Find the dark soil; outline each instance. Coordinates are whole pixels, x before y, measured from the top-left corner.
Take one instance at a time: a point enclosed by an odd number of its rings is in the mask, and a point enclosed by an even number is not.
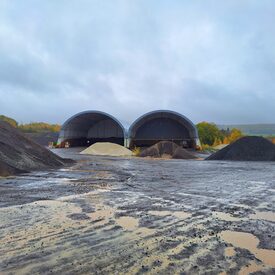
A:
[[[61,158],[45,148],[41,146],[29,139],[23,134],[19,131],[7,123],[0,120],[0,176],[14,175],[22,171],[28,171],[41,169],[56,168],[72,162],[72,161]]]
[[[221,160],[242,161],[275,161],[275,145],[268,140],[262,137],[252,136],[247,136],[249,137],[244,137],[231,144],[208,157],[206,160]]]
[[[195,155],[172,142],[168,141],[162,141],[150,147],[143,150],[140,155],[142,157],[149,157],[160,158],[169,156],[170,157],[174,159],[195,159],[196,157]]]

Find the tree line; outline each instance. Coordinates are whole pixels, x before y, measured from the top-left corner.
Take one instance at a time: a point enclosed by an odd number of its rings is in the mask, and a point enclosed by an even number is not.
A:
[[[198,130],[199,138],[203,148],[209,146],[213,147],[217,146],[221,144],[229,144],[235,141],[241,137],[243,136],[243,134],[240,129],[234,128],[230,130],[228,129],[224,129],[220,130],[217,126],[216,124],[212,123],[205,122],[201,122],[196,125]]]
[[[0,115],[0,120],[2,120],[8,123],[14,127],[19,129],[24,132],[29,133],[49,132],[59,132],[61,128],[61,126],[57,124],[51,124],[43,122],[33,122],[24,124],[20,124],[15,120],[9,117],[2,115]]]

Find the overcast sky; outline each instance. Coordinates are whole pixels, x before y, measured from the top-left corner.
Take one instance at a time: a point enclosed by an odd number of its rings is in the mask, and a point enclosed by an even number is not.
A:
[[[157,109],[170,109],[184,114],[196,123],[203,120],[219,123],[275,123],[275,0],[232,0],[228,1],[214,0],[81,0],[0,0],[0,113],[13,117],[20,122],[43,121],[61,123],[75,113],[86,110],[100,110],[112,114],[127,124],[145,112]]]

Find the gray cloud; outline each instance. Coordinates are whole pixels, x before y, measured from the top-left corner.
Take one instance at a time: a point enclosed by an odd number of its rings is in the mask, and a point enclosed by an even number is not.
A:
[[[133,1],[122,0],[108,1],[73,0],[67,1],[1,0],[0,8],[0,112],[15,118],[20,122],[37,121],[62,122],[72,114],[89,109],[101,110],[111,113],[127,124],[143,113],[155,109],[171,109],[181,112],[196,122],[204,120],[220,123],[237,123],[274,122],[275,110],[273,103],[275,99],[275,35],[274,24],[275,4],[273,0],[220,1],[216,0],[186,1],[145,0]]]

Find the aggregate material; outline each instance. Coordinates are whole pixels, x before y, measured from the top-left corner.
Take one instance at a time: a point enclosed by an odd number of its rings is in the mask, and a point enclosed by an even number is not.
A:
[[[194,153],[191,152],[184,149],[176,144],[176,143],[168,141],[161,141],[150,147],[143,150],[140,155],[142,157],[166,158],[179,159],[195,159],[197,158]]]
[[[4,121],[0,121],[0,176],[8,176],[24,172],[33,170],[55,168],[63,166],[68,163],[72,162],[69,160],[63,159],[45,148],[41,146],[29,139],[23,134],[19,131]]]
[[[41,145],[42,146],[47,146],[52,142],[58,142],[59,132],[42,132],[40,133],[25,133],[25,134],[28,138]]]
[[[132,151],[128,149],[123,146],[114,143],[106,142],[98,142],[90,146],[81,152],[81,154],[95,155],[102,156],[131,156],[133,155]]]
[[[256,274],[275,274],[275,177],[274,162],[240,162],[177,160],[161,160],[138,158],[120,158],[79,155],[77,149],[58,149],[59,154],[78,161],[73,166],[55,170],[31,173],[14,178],[0,179],[0,274],[202,274],[248,274],[252,272]]]
[[[208,157],[207,160],[222,160],[243,161],[275,161],[275,145],[270,141],[262,137],[254,136],[246,136],[248,137],[243,137],[231,144],[222,149]]]

